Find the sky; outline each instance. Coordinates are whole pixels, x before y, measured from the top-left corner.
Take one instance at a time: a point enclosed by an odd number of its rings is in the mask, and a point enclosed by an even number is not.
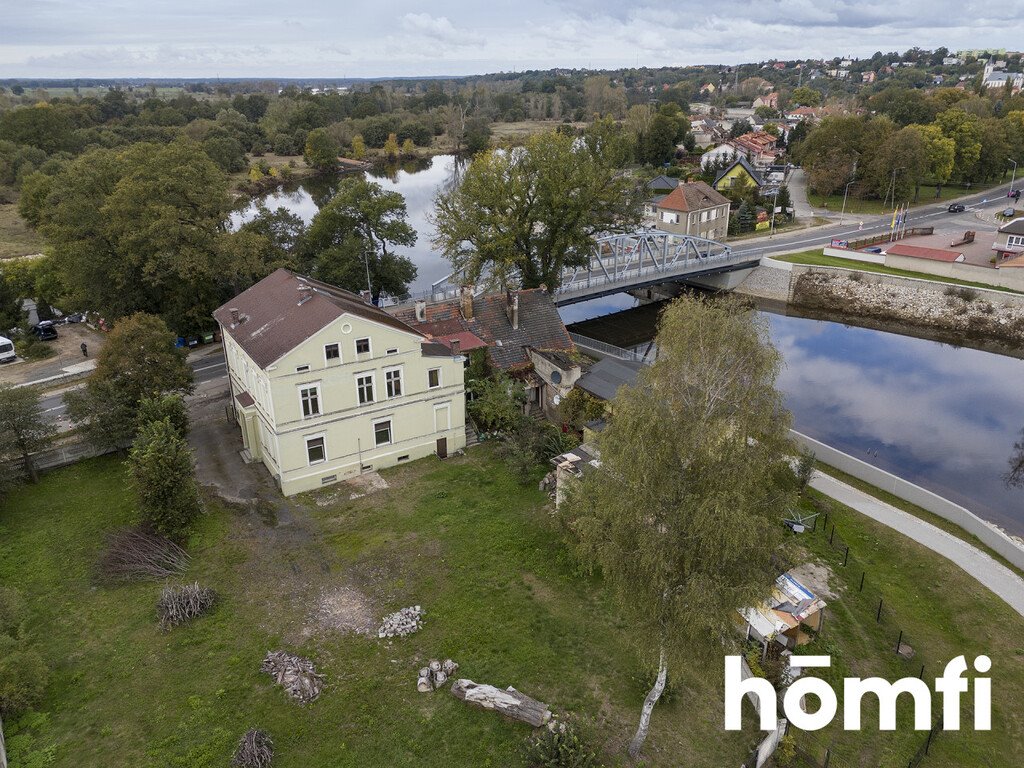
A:
[[[6,0],[0,25],[0,77],[372,77],[461,75],[529,69],[683,65],[873,54],[910,48],[1020,48],[1024,33],[1024,15],[1016,4],[962,0],[790,0],[633,0],[441,0],[428,4],[398,0],[290,0],[88,0]]]

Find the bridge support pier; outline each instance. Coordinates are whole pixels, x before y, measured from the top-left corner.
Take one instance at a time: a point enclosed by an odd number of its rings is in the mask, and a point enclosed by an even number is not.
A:
[[[752,268],[719,273],[692,278],[687,279],[685,282],[700,287],[718,291],[731,291],[740,285],[753,270]]]

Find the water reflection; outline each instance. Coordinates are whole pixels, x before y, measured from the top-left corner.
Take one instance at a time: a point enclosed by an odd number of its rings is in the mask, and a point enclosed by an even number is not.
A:
[[[1024,534],[1024,489],[1008,487],[1003,480],[1024,420],[1024,391],[1016,384],[1024,379],[1023,360],[911,337],[823,321],[767,313],[772,339],[787,362],[778,382],[798,430],[929,489],[1018,534]],[[613,343],[653,336],[657,311],[652,307],[640,307],[576,326],[579,331]],[[566,308],[562,313],[567,322],[597,316],[610,306],[632,305],[633,300],[615,297]]]
[[[428,218],[433,209],[433,201],[438,190],[458,183],[467,161],[451,155],[442,155],[431,158],[413,160],[377,167],[367,175],[387,190],[399,191],[405,198],[408,211],[408,221],[418,234],[417,243],[412,247],[401,249],[401,253],[410,257],[418,269],[417,278],[409,288],[414,291],[424,290],[451,271],[449,262],[433,249],[430,242],[434,229]],[[255,215],[259,203],[272,210],[282,206],[308,223],[315,215],[335,194],[340,176],[308,178],[294,189],[276,191],[232,214],[231,225],[236,227]]]

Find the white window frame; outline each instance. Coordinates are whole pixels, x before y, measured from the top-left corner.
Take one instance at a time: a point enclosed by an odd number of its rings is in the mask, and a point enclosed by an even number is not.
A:
[[[328,459],[328,453],[326,447],[326,433],[317,433],[317,434],[306,436],[304,438],[304,443],[307,459],[307,466],[313,466],[322,463],[326,463]],[[322,441],[323,459],[312,461],[309,454],[309,442],[318,439]]]
[[[429,368],[427,372],[428,376],[428,389],[438,389],[443,387],[442,373],[443,369],[441,367]],[[437,384],[432,386],[430,383],[430,375],[433,371],[437,373]]]
[[[376,448],[387,445],[392,445],[395,443],[394,436],[394,431],[393,418],[390,416],[375,420],[372,422],[374,438],[374,447]],[[384,424],[388,424],[388,440],[385,442],[377,442],[377,430],[378,426]]]
[[[339,365],[343,363],[342,350],[342,346],[340,342],[332,342],[324,345],[324,363],[325,367],[333,365]],[[337,357],[332,361],[327,355],[328,348],[332,346],[336,348],[338,353]]]
[[[309,364],[303,364],[296,366],[295,373],[300,373],[307,372],[311,369]]]
[[[397,355],[399,352],[399,348],[391,348],[386,350],[386,355]]]
[[[372,341],[371,337],[362,337],[354,339],[354,346],[355,354],[357,358],[361,355],[373,356],[372,347]],[[367,352],[359,352],[359,342],[366,341],[367,345]]]
[[[354,374],[355,385],[357,392],[357,405],[369,405],[377,402],[376,396],[377,392],[375,380],[375,371],[365,371]],[[371,399],[366,401],[361,400],[360,380],[364,378],[370,378]]]
[[[297,385],[300,410],[301,417],[305,419],[318,418],[324,414],[321,383],[319,382],[310,382]],[[316,392],[317,413],[305,414],[303,396],[303,391],[314,389]]]
[[[451,406],[451,402],[447,402],[439,404],[435,404],[433,408],[434,414],[434,424],[435,432],[448,431],[452,429]],[[447,425],[442,429],[438,429],[437,412],[443,409],[447,415]]]
[[[1008,235],[1007,242],[1007,247],[1020,247],[1024,246],[1024,235]]]
[[[405,394],[404,387],[404,377],[403,366],[393,366],[383,369],[385,397],[387,399],[393,399],[401,396]],[[398,386],[399,392],[393,395],[390,391],[389,384],[388,375],[396,372],[398,375]]]

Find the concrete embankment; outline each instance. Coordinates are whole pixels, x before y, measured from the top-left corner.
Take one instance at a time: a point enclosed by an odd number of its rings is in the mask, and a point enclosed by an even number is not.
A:
[[[993,290],[959,286],[933,281],[833,267],[797,265],[765,258],[736,290],[742,294],[781,302],[824,318],[853,321],[865,325],[887,322],[926,332],[944,341],[1020,356],[1024,338],[1024,295]]]

